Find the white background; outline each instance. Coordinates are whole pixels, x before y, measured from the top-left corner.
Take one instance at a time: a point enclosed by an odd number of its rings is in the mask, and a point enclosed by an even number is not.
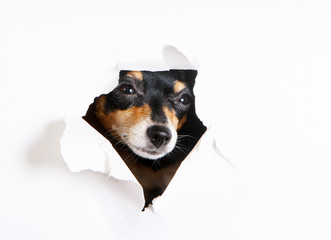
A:
[[[199,116],[214,127],[222,154],[229,159],[240,175],[248,176],[252,181],[242,183],[242,196],[226,215],[230,221],[219,215],[219,227],[213,219],[213,229],[201,228],[200,235],[195,235],[189,221],[154,227],[158,230],[191,238],[204,236],[208,239],[331,239],[331,125],[330,105],[331,101],[331,4],[327,1],[238,1],[77,1],[73,0],[47,1],[12,1],[0,2],[0,104],[1,108],[0,213],[0,239],[113,239],[111,212],[104,211],[111,202],[107,177],[89,172],[78,174],[70,173],[61,159],[59,141],[64,128],[63,119],[86,108],[104,85],[111,79],[116,56],[130,57],[130,53],[138,52],[147,59],[159,54],[164,44],[172,44],[201,63],[196,90]],[[148,237],[138,230],[133,239]],[[86,95],[88,100],[81,102],[77,95]],[[151,239],[156,230],[147,227]],[[208,219],[200,220],[201,225],[209,225]],[[224,222],[228,226],[222,229]]]

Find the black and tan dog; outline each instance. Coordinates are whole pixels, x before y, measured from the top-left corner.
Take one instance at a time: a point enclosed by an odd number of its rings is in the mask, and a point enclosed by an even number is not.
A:
[[[120,71],[119,82],[118,86],[111,92],[97,97],[91,105],[83,118],[92,126],[110,141],[144,189],[145,201],[145,207],[152,203],[153,199],[163,193],[180,165],[187,155],[191,151],[206,129],[195,113],[195,98],[193,91],[197,70],[171,70],[169,71]]]

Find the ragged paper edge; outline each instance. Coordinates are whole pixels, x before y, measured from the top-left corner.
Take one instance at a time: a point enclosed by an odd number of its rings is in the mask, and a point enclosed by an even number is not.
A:
[[[65,121],[66,128],[60,141],[61,147],[61,153],[66,164],[71,172],[80,172],[84,170],[90,170],[106,174],[115,178],[122,180],[133,181],[138,183],[134,176],[127,167],[122,159],[108,140],[91,126],[81,117],[74,117],[66,118]]]
[[[61,144],[61,154],[70,171],[75,172],[80,172],[84,170],[90,170],[102,173],[121,180],[129,181],[133,181],[141,187],[141,192],[143,193],[142,187],[126,165],[123,160],[107,139],[91,126],[80,116],[70,117],[65,119],[66,127],[60,142]],[[197,69],[198,65],[193,63],[182,53],[172,46],[165,46],[162,53],[163,61],[145,61],[131,62],[119,61],[117,69],[157,71],[175,69]],[[184,160],[194,157],[194,153],[199,150],[201,143],[205,141],[205,136],[210,134],[211,129],[209,126],[206,131],[201,137],[196,145]],[[214,145],[214,150],[220,152],[220,151],[216,143],[216,138],[212,138],[213,140],[209,144]],[[178,178],[177,172],[173,178]],[[172,186],[171,181],[167,189]]]
[[[90,170],[102,173],[114,178],[121,180],[134,182],[140,186],[137,180],[126,165],[123,160],[107,139],[90,125],[82,118],[77,116],[77,117],[66,118],[65,123],[66,127],[60,142],[61,144],[61,151],[64,161],[71,172],[80,172],[86,170]],[[203,146],[210,146],[214,152],[221,153],[216,143],[213,131],[213,127],[209,126],[206,131],[201,137],[195,146],[183,161],[185,166],[190,163],[188,160],[194,157],[201,149],[208,149]],[[169,184],[167,188],[168,189],[173,187],[173,180],[179,178],[183,169],[182,170],[180,165],[178,172],[174,175],[173,179]],[[143,190],[141,186],[141,192],[143,195]],[[220,155],[219,157],[228,160]]]
[[[90,125],[81,117],[69,117],[65,119],[65,124],[66,126],[60,142],[62,156],[67,166],[71,172],[79,172],[85,170],[91,170],[109,175],[110,176],[123,180],[131,180],[137,182],[133,175],[125,164],[123,160],[107,139]],[[206,135],[210,135],[211,127],[208,127],[206,131],[192,150],[187,156],[186,159],[190,157],[195,151],[198,151],[200,145]],[[213,137],[209,144],[214,144],[215,151],[219,151],[219,147],[215,145],[216,139]]]
[[[173,46],[169,45],[165,45],[162,51],[162,59],[144,60],[133,60],[129,61],[121,58],[122,57],[117,57],[118,65],[119,70],[131,70],[144,71],[142,70],[151,71],[166,71],[172,69],[176,69],[189,70],[198,69],[199,67],[198,63],[184,55],[183,53]]]

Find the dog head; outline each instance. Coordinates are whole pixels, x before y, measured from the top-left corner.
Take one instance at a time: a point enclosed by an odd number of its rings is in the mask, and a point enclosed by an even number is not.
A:
[[[116,140],[126,145],[138,156],[148,159],[159,159],[171,152],[176,145],[178,135],[177,131],[181,130],[187,119],[187,115],[191,107],[194,107],[194,98],[193,89],[197,72],[196,70],[172,70],[168,71],[121,71],[118,85],[112,92],[99,96],[96,103],[96,115],[104,129],[110,133]]]

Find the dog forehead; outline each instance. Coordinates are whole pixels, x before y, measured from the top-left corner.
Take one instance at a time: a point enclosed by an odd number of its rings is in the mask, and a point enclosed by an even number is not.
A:
[[[159,83],[161,82],[171,84],[175,81],[175,76],[168,71],[141,71],[142,75],[143,81],[148,82],[152,82]]]
[[[154,92],[157,91],[161,92],[165,94],[169,94],[175,92],[175,82],[177,81],[175,76],[168,71],[162,71],[152,72],[144,71],[142,72],[143,76],[143,81],[142,81],[145,87],[146,93]]]

